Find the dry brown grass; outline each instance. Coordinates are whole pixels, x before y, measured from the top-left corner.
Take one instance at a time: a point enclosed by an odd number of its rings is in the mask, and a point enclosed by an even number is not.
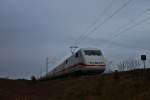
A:
[[[116,74],[100,75],[89,77],[76,77],[70,78],[56,79],[45,81],[39,81],[35,83],[31,81],[7,80],[1,80],[0,83],[0,100],[150,100],[150,70],[148,70],[144,72],[140,70],[136,70],[136,71],[125,72],[119,73]]]

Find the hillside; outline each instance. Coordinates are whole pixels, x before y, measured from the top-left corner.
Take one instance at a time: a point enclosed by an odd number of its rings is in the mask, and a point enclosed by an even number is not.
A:
[[[0,80],[0,100],[150,100],[150,69],[145,70],[147,71],[140,70],[125,72],[115,73],[102,75],[78,77],[66,78],[49,80],[47,81],[36,81],[16,80]]]

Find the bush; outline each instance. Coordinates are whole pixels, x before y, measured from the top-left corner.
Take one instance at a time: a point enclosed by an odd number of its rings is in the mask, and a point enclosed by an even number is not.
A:
[[[32,76],[31,79],[32,82],[35,83],[36,83],[37,80],[35,76]]]

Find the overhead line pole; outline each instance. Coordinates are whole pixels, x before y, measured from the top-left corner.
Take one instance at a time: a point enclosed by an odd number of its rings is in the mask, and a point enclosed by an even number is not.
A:
[[[40,72],[40,78],[42,78],[42,69],[43,65],[41,65]]]
[[[49,58],[47,56],[46,61],[46,78],[48,75],[48,70]]]

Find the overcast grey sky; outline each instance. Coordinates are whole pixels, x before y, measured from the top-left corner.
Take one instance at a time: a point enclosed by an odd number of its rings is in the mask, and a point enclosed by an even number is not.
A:
[[[55,57],[58,59],[70,53],[69,46],[73,44],[80,36],[82,34],[88,29],[91,30],[89,28],[93,22],[97,19],[104,9],[104,8],[108,6],[112,0],[0,0],[0,76],[10,76],[14,78],[18,78],[29,77],[32,75],[39,75],[42,64],[43,66],[43,72],[45,71],[44,67],[46,56],[51,58]],[[133,21],[138,16],[147,9],[150,8],[150,0],[132,0],[127,6],[109,20],[95,31],[91,33],[79,44],[79,47],[91,47],[100,48],[103,52],[108,61],[115,61],[127,58],[133,57],[137,57],[144,52],[150,56],[150,44],[149,46],[150,38],[150,20],[149,20],[126,32],[122,34],[116,38],[112,40],[118,29],[123,26]],[[113,0],[112,6],[110,8],[97,22],[94,27],[98,26],[104,20],[109,16],[117,9],[129,0]],[[143,14],[136,22],[143,20],[145,18],[150,17],[150,11]],[[102,45],[108,42],[108,40],[111,40],[107,45],[108,46]]]

